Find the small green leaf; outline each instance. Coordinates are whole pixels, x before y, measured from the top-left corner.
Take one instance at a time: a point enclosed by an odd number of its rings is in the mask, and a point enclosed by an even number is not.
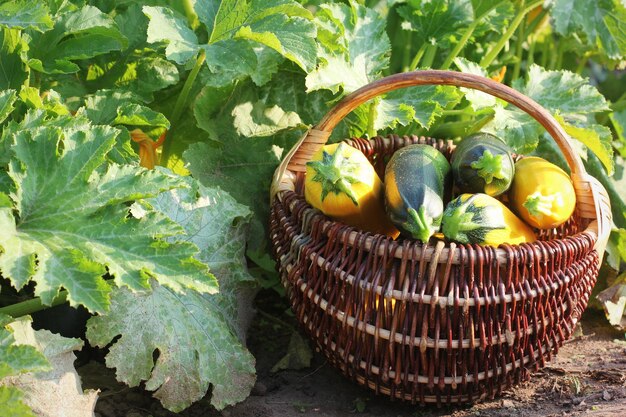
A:
[[[223,0],[217,11],[211,6],[201,8],[199,18],[210,30],[209,44],[230,39],[247,39],[258,42],[277,51],[286,58],[294,62],[306,72],[311,71],[315,65],[316,51],[316,28],[312,21],[312,13],[293,0]]]
[[[166,117],[162,114],[142,105],[131,103],[125,103],[117,108],[117,115],[112,124],[116,125],[120,124],[122,125],[139,126],[162,127],[169,129],[170,124]]]
[[[563,35],[571,35],[575,34],[586,40],[587,44],[595,48],[599,47],[610,59],[620,59],[626,55],[626,30],[624,26],[626,21],[626,6],[618,0],[598,0],[591,4],[584,0],[555,0],[551,13],[556,32]]]
[[[0,381],[4,378],[10,376],[15,376],[24,373],[50,370],[50,366],[44,355],[31,346],[16,343],[13,328],[6,326],[14,319],[8,316],[0,314]]]
[[[384,18],[374,11],[351,1],[349,5],[336,3],[321,5],[316,18],[320,40],[319,62],[316,70],[308,74],[306,81],[307,92],[323,89],[327,89],[335,93],[342,89],[344,93],[349,93],[370,82],[380,77],[382,72],[389,64],[389,54],[391,47],[386,31]]]
[[[477,111],[484,108],[493,108],[496,104],[496,99],[494,96],[475,89],[461,88],[460,90],[464,93],[466,98],[474,110]],[[456,57],[454,62],[461,72],[468,73],[488,77],[487,71],[478,64],[461,57]]]
[[[466,26],[472,21],[473,13],[471,5],[467,1],[445,0],[437,0],[426,2],[419,0],[409,0],[406,5],[398,7],[397,12],[404,20],[402,27],[415,33],[413,40],[417,45],[428,44],[437,44],[441,47],[449,47],[451,43],[450,40],[458,33],[460,29]]]
[[[626,157],[626,108],[625,110],[613,112],[609,116],[615,131],[617,138],[616,147],[622,157]]]
[[[15,90],[5,90],[0,92],[0,123],[2,123],[11,113],[14,109],[13,105],[16,101],[17,97]]]
[[[555,119],[563,126],[566,133],[583,144],[597,156],[604,166],[609,176],[613,175],[614,170],[613,149],[611,145],[611,141],[612,137],[611,132],[607,127],[595,124],[588,125],[585,127],[579,127],[564,121],[558,114]]]
[[[178,15],[171,9],[163,7],[144,6],[143,11],[150,20],[148,27],[148,35],[147,39],[148,43],[167,42],[166,57],[174,61],[179,64],[185,64],[197,54],[199,48],[198,41],[196,34],[187,26],[186,21],[183,17]]]
[[[28,74],[26,72],[21,58],[21,54],[24,49],[28,48],[22,38],[19,30],[0,27],[0,61],[3,65],[0,65],[0,89],[10,89],[19,90],[27,78]]]
[[[267,107],[264,103],[259,101],[254,103],[248,102],[244,102],[235,106],[232,113],[234,120],[234,125],[240,135],[247,137],[257,137],[270,136],[275,134],[282,130],[298,127],[302,125],[299,115],[293,112],[286,112],[278,106]]]
[[[113,19],[94,6],[86,5],[79,9],[62,14],[55,22],[53,29],[43,33],[33,33],[26,56],[28,65],[34,70],[49,74],[78,72],[81,68],[73,61],[86,59],[117,50],[121,50],[127,46],[127,39],[122,35]]]
[[[24,394],[19,390],[17,388],[0,385],[0,408],[11,417],[38,417],[23,401]]]
[[[31,28],[41,32],[51,29],[53,26],[52,18],[50,17],[47,5],[42,0],[19,0],[6,2],[0,5],[0,26],[5,26],[10,28],[23,29]]]

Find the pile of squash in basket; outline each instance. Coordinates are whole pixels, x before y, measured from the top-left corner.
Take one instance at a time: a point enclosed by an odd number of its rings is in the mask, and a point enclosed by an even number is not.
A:
[[[395,239],[400,235],[426,242],[433,236],[457,242],[496,246],[503,243],[514,244],[529,243],[537,240],[533,229],[551,229],[565,222],[573,213],[576,203],[575,192],[569,175],[554,164],[537,157],[525,157],[514,163],[510,148],[495,136],[485,133],[479,133],[463,138],[452,154],[450,161],[437,149],[429,145],[415,144],[404,147],[395,152],[387,163],[383,183],[362,151],[343,143],[326,145],[316,153],[306,167],[305,188],[306,201],[329,217],[368,232],[385,234]]]

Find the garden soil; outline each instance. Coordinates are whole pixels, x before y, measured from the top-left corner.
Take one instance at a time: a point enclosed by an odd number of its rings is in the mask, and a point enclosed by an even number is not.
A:
[[[167,411],[141,387],[130,388],[115,381],[114,370],[106,369],[102,359],[105,352],[97,352],[77,365],[85,388],[100,388],[100,393],[96,408],[96,417],[279,417],[302,416],[335,417],[372,416],[388,417],[473,416],[626,416],[626,340],[624,334],[609,327],[601,312],[591,311],[585,313],[582,320],[582,329],[560,349],[559,353],[541,370],[532,375],[531,380],[509,390],[497,399],[469,406],[442,407],[413,405],[390,401],[354,384],[329,365],[321,355],[314,352],[309,366],[299,370],[285,370],[272,372],[272,368],[284,357],[296,327],[283,300],[273,295],[261,295],[257,300],[257,315],[249,331],[248,346],[257,359],[257,383],[250,398],[239,404],[219,412],[210,406],[210,395],[178,414]]]

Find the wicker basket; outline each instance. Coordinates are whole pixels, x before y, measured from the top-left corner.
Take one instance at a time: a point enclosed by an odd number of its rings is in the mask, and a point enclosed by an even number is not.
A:
[[[479,76],[448,71],[427,70],[393,75],[370,84],[347,96],[295,145],[276,172],[273,180],[270,233],[277,265],[297,319],[320,351],[349,378],[384,395],[414,403],[464,403],[494,397],[504,389],[529,378],[530,372],[543,366],[571,334],[587,303],[598,272],[611,224],[610,206],[606,191],[594,178],[588,175],[562,128],[548,112],[531,99],[504,85]],[[303,197],[303,180],[306,162],[327,140],[332,130],[349,112],[373,97],[403,87],[435,84],[474,88],[512,103],[540,122],[556,141],[568,162],[577,195],[577,207],[574,215],[564,226],[540,233],[540,240],[532,244],[502,245],[498,248],[448,243],[433,238],[429,244],[401,238],[395,241],[385,236],[365,233],[330,219],[308,205]],[[391,135],[387,138],[353,139],[348,142],[363,151],[382,173],[385,156],[410,143],[430,143],[449,156],[453,150],[450,142],[432,139]]]

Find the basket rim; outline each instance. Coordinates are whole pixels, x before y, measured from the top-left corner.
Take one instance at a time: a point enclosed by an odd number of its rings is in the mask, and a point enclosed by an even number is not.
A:
[[[290,199],[288,210],[292,212],[299,200],[308,206],[306,210],[311,210],[311,214],[306,215],[306,223],[302,229],[307,230],[314,215],[321,216],[320,224],[322,232],[328,236],[335,225],[341,225],[345,228],[333,238],[344,240],[347,245],[354,246],[359,242],[368,253],[374,245],[376,240],[383,237],[397,247],[390,256],[401,259],[404,255],[405,249],[413,252],[410,257],[430,262],[436,251],[435,246],[436,242],[444,242],[445,246],[441,254],[437,255],[440,263],[445,263],[450,256],[452,256],[452,265],[461,263],[463,256],[461,250],[470,251],[480,248],[485,252],[493,251],[493,259],[501,265],[506,265],[509,253],[520,248],[525,248],[535,253],[539,261],[550,256],[547,252],[545,246],[553,242],[579,238],[592,240],[591,246],[597,246],[598,236],[597,220],[593,211],[593,219],[586,228],[573,234],[544,241],[536,241],[531,243],[511,244],[502,244],[498,247],[469,244],[461,244],[451,241],[438,239],[434,242],[432,237],[429,243],[424,243],[401,235],[395,240],[387,236],[366,232],[332,219],[310,205],[303,196],[296,192],[296,174],[287,170],[289,174],[283,180],[283,185],[290,185],[277,192],[276,197],[282,203]],[[390,134],[385,137],[378,136],[370,139],[348,138],[341,140],[354,147],[354,140],[366,140],[373,144],[381,142],[388,146],[394,141],[403,140],[405,144],[414,143],[409,141],[409,136],[401,136]],[[585,201],[589,198],[585,193],[581,199],[579,191],[577,189],[577,203],[575,212],[582,219],[589,219],[584,210],[584,206],[578,204]],[[442,142],[447,140],[421,136],[417,139],[421,142]],[[386,249],[379,246],[377,255],[382,256]],[[286,198],[291,192],[295,195],[295,199]],[[593,187],[589,187],[586,191],[590,193]],[[348,232],[348,237],[343,236]]]

